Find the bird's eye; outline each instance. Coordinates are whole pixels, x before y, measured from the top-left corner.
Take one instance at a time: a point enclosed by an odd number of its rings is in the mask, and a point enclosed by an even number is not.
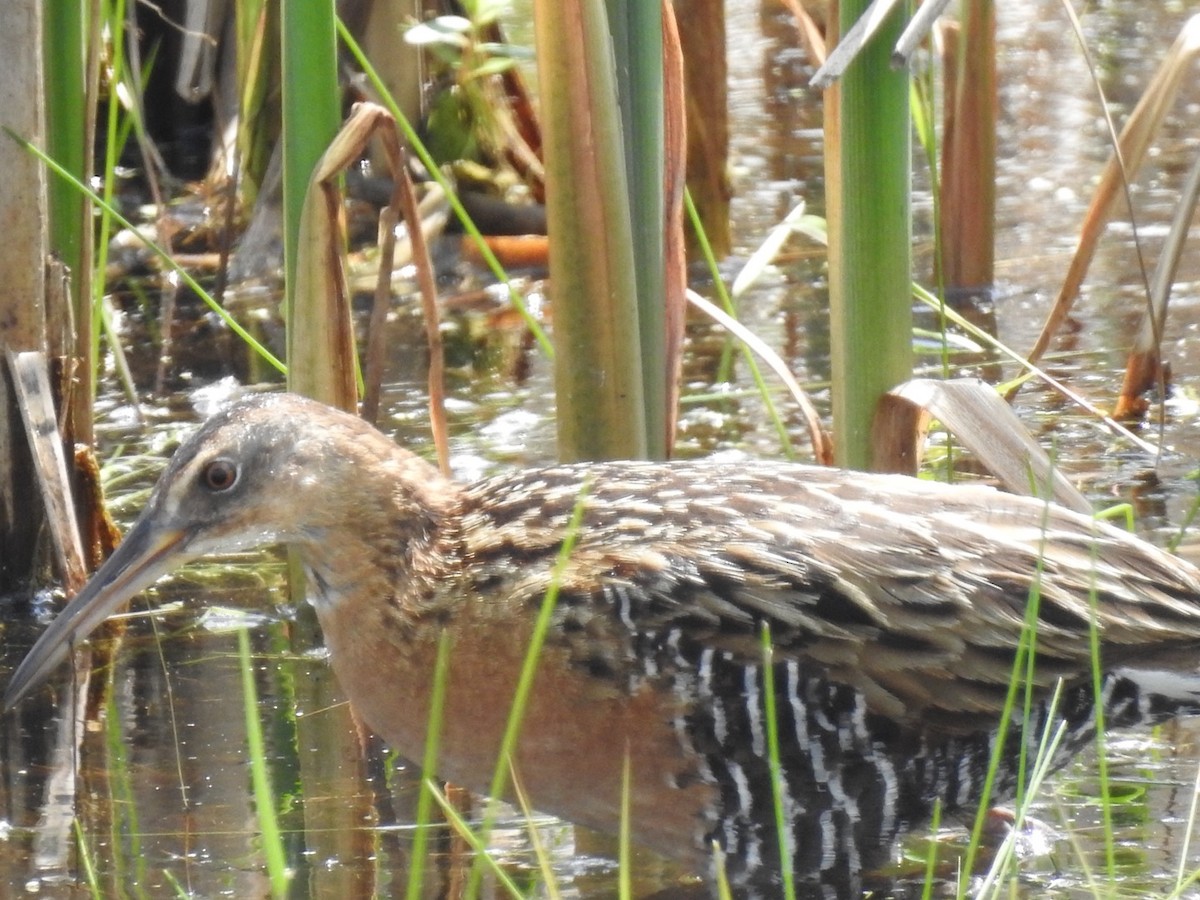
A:
[[[230,490],[237,482],[239,477],[239,469],[233,461],[223,458],[218,458],[208,463],[204,468],[201,475],[201,484],[207,489],[214,492],[222,492]]]

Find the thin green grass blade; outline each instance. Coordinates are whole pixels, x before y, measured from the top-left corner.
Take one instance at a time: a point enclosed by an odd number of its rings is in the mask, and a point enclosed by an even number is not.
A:
[[[935,310],[943,310],[946,317],[957,327],[962,329],[982,345],[994,350],[1016,364],[1029,375],[1033,375],[1053,388],[1077,406],[1100,419],[1106,428],[1151,456],[1156,456],[1160,449],[1146,441],[1044,370],[1035,366],[1022,356],[977,326],[972,324],[951,308],[945,305],[919,285],[913,284],[912,289],[914,298]],[[1002,388],[1000,393],[1006,393],[1007,389]]]
[[[948,319],[946,314],[941,215],[942,188],[938,163],[938,134],[933,122],[935,90],[931,68],[913,77],[910,88],[910,109],[915,134],[924,154],[929,173],[932,208],[932,231],[934,236],[933,257],[933,277],[940,306],[939,313],[940,355],[943,378],[951,378],[951,357],[952,349],[948,336]],[[947,467],[952,473],[954,469],[952,464]]]
[[[795,891],[791,842],[788,838],[791,831],[785,808],[785,796],[784,779],[780,756],[779,735],[775,693],[773,649],[769,623],[763,621],[761,625],[761,644],[763,675],[763,704],[766,732],[768,760],[771,776],[772,797],[785,900],[795,900]]]
[[[79,862],[83,870],[85,884],[94,900],[104,900],[104,893],[99,881],[98,875],[91,849],[78,817],[74,817],[73,823]]]
[[[495,819],[497,799],[504,794],[509,770],[513,766],[514,752],[545,639],[558,598],[562,580],[579,535],[586,506],[589,483],[585,481],[572,512],[563,541],[551,573],[550,581],[536,620],[517,685],[500,747],[499,756],[488,793],[489,798],[480,832],[485,843]],[[481,871],[478,858],[472,870],[467,896],[473,896],[478,890]]]
[[[983,832],[995,780],[1004,751],[1018,695],[1022,689],[1022,674],[1027,672],[1027,658],[1033,654],[1040,604],[1040,591],[1044,570],[1044,552],[1039,552],[1019,642],[1013,661],[1012,672],[985,778],[984,786],[972,828],[957,893],[960,900],[966,896],[966,891],[982,841]],[[1025,736],[1028,732],[1023,731],[1019,765],[1023,771],[1025,760]],[[1047,524],[1043,513],[1043,542]],[[1022,724],[1027,729],[1029,721],[1027,714]],[[1019,778],[1017,788],[1020,793],[1022,782]]]
[[[147,238],[111,204],[35,146],[5,127],[5,133],[44,163],[54,174],[66,180],[84,193],[112,219],[136,237],[215,313],[257,354],[281,373],[286,374],[286,366],[229,315],[195,279],[173,259],[169,253]]]
[[[142,845],[142,830],[130,772],[127,736],[122,729],[122,718],[117,714],[109,691],[109,708],[104,718],[106,758],[105,773],[108,788],[106,798],[113,810],[109,821],[109,839],[112,852],[113,882],[143,884],[146,880],[146,859]],[[133,868],[132,872],[125,871],[128,862]]]
[[[1191,797],[1182,847],[1179,856],[1179,869],[1176,880],[1175,893],[1180,893],[1186,885],[1195,880],[1200,869],[1188,876],[1185,872],[1185,863],[1189,856],[1191,837],[1195,832],[1200,806],[1200,764],[1198,764]]]
[[[192,893],[186,889],[175,874],[170,869],[165,869],[161,872],[166,883],[175,891],[174,895],[181,900],[190,900]]]
[[[289,880],[285,851],[279,827],[266,759],[261,725],[257,714],[258,700],[253,673],[247,628],[238,629],[239,664],[241,669],[247,745],[255,804],[261,836],[261,843],[272,893],[277,898],[287,897]]]
[[[538,869],[543,882],[542,887],[548,900],[560,900],[561,896],[554,874],[551,860],[534,821],[534,812],[531,807],[527,796],[514,768],[511,765],[509,774],[518,803],[526,822],[526,828],[531,847],[538,864]]]
[[[1200,868],[1192,871],[1187,878],[1180,882],[1174,891],[1169,896],[1168,900],[1175,900],[1175,898],[1189,898],[1196,895],[1192,892],[1195,885],[1200,884]]]
[[[921,896],[922,900],[931,900],[933,894],[939,846],[937,836],[941,824],[942,802],[939,797],[934,804],[929,829],[930,838],[926,856],[926,864]]]
[[[1101,889],[1088,859],[1088,852],[1084,850],[1077,831],[1070,829],[1067,833],[1067,839],[1073,853],[1072,861],[1079,866],[1082,876],[1079,880],[1083,886],[1080,892],[1085,891],[1095,898],[1102,898],[1106,895]],[[1063,820],[1066,821],[1066,813],[1062,812]]]
[[[630,826],[631,761],[628,746],[625,747],[623,756],[622,789],[618,838],[618,896],[623,900],[632,900],[633,894],[632,885]]]
[[[115,177],[118,155],[125,141],[118,138],[119,103],[114,95],[109,100],[105,122],[105,153],[100,172],[100,196],[83,186],[81,181],[65,169],[56,173],[69,181],[73,180],[91,195],[101,210],[96,222],[95,255],[93,266],[90,330],[91,342],[89,357],[94,369],[100,365],[100,336],[107,323],[101,313],[106,283],[103,273],[107,270],[107,258],[113,220],[120,221],[112,203],[115,193]],[[105,2],[101,16],[110,31],[111,56],[108,75],[110,87],[121,83],[124,60],[124,0],[116,0],[111,4]],[[89,380],[94,394],[98,380],[94,370]],[[26,143],[26,148],[40,155],[39,150]],[[15,140],[22,140],[10,132]]]
[[[1039,590],[1031,593],[1027,615],[1028,642],[1024,657],[1024,671],[1022,679],[1022,708],[1021,723],[1022,745],[1019,749],[1015,802],[1019,807],[1024,801],[1024,787],[1026,783],[1028,756],[1028,746],[1027,737],[1032,722],[1033,708],[1035,700],[1034,691],[1037,658],[1036,653],[1037,631],[1037,610],[1040,606],[1040,581]]]
[[[1040,791],[1045,780],[1051,773],[1057,750],[1065,733],[1067,723],[1060,721],[1053,733],[1044,734],[1038,746],[1034,761],[1030,769],[1030,777],[1024,800],[1017,805],[1013,824],[1001,845],[987,874],[975,894],[976,900],[981,900],[991,894],[1000,895],[1000,880],[1007,868],[1016,858],[1016,844],[1027,817],[1030,806]],[[1061,679],[1057,684],[1048,706],[1047,722],[1052,722],[1061,698],[1063,685]]]
[[[1088,596],[1090,613],[1088,627],[1089,650],[1094,703],[1095,731],[1094,744],[1097,757],[1097,766],[1101,803],[1102,822],[1107,873],[1111,884],[1115,883],[1117,875],[1116,849],[1114,840],[1112,799],[1108,771],[1106,720],[1103,699],[1103,677],[1098,618],[1098,586],[1096,582],[1096,571],[1100,563],[1098,542],[1093,542],[1091,550],[1092,563]]]
[[[1200,491],[1191,501],[1179,528],[1168,543],[1168,549],[1173,553],[1177,552],[1179,546],[1186,536],[1188,530],[1200,514]],[[1200,473],[1193,473],[1192,480],[1197,482],[1197,486],[1200,487]]]
[[[733,894],[727,878],[724,853],[714,840],[712,849],[714,856],[715,886],[719,900],[733,900]]]
[[[270,76],[269,71],[276,62],[268,36],[275,11],[268,12],[268,0],[242,0],[235,5],[235,41],[239,91],[239,113],[236,158],[238,186],[244,208],[254,207],[271,152],[271,145],[265,125],[270,119],[266,112]]]
[[[557,602],[562,580],[579,535],[585,510],[589,484],[585,482],[575,505],[551,575],[551,579],[541,606],[522,668],[505,732],[501,744],[501,762],[494,773],[489,792],[492,798],[504,793],[509,762],[515,749],[525,709],[533,684],[542,649]]]
[[[1121,520],[1118,524],[1123,524],[1126,530],[1133,534],[1135,530],[1135,510],[1131,503],[1118,503],[1094,513],[1094,518],[1103,521],[1115,519]]]
[[[149,158],[154,154],[153,145],[141,124],[139,91],[153,67],[158,48],[145,60],[140,78],[135,81],[127,70],[125,35],[126,17],[125,0],[119,0],[106,8],[100,15],[110,35],[111,59],[107,74],[110,94],[105,125],[106,132],[105,155],[101,180],[101,193],[110,206],[115,196],[118,160],[132,134],[136,135],[142,155]],[[113,214],[101,203],[97,223],[98,237],[89,249],[95,249],[87,258],[94,261],[87,279],[91,292],[89,297],[80,299],[80,322],[86,314],[89,322],[80,332],[89,336],[85,355],[92,367],[86,378],[90,399],[95,394],[100,363],[99,342],[102,334],[108,339],[118,377],[131,401],[137,398],[133,380],[123,348],[113,327],[105,275],[113,221],[126,227],[124,219]],[[152,191],[158,199],[157,182],[153,174],[154,160],[147,159],[148,180]],[[59,190],[70,190],[71,184],[54,178],[51,182]],[[121,91],[127,92],[129,103],[121,103]],[[74,182],[83,183],[88,180],[78,176]],[[65,168],[74,171],[67,158]]]
[[[152,615],[149,619],[159,664],[163,677],[167,716],[174,750],[175,774],[179,787],[181,804],[186,809],[191,807],[188,789],[188,780],[185,774],[184,755],[183,751],[184,741],[180,734],[174,683],[170,673],[164,648],[164,637],[160,631],[157,617]]]
[[[706,236],[696,208],[689,193],[685,190],[684,199],[686,214],[693,227],[698,244],[712,278],[714,288],[728,316],[736,318],[736,308],[721,276],[718,263]],[[739,342],[744,361],[755,383],[757,391],[774,426],[786,459],[795,459],[795,454],[786,425],[771,397],[769,389],[752,353]],[[718,380],[729,380],[728,371],[718,375]]]
[[[524,894],[512,879],[487,852],[487,838],[472,830],[468,824],[431,779],[425,778],[425,787],[431,794],[450,824],[474,852],[476,861],[490,871],[500,886],[506,890],[511,897],[524,900]],[[466,897],[478,896],[478,888],[468,888]]]
[[[422,762],[422,771],[426,777],[422,779],[414,825],[415,829],[411,852],[412,859],[405,894],[406,900],[417,900],[421,897],[429,829],[431,825],[431,816],[435,797],[426,787],[430,777],[436,772],[443,718],[450,647],[448,632],[443,631],[440,635],[431,691],[430,708],[426,740]]]

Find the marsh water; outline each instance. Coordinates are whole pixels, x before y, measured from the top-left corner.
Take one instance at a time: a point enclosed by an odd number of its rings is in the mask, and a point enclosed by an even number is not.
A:
[[[139,897],[254,897],[270,895],[248,763],[246,712],[236,633],[249,629],[257,704],[294,897],[399,896],[408,880],[419,780],[413,767],[376,747],[367,755],[327,663],[309,611],[289,601],[279,557],[256,554],[191,567],[163,583],[129,613],[129,630],[112,668],[113,700],[100,725],[82,727],[44,692],[0,723],[0,896],[74,896]],[[1000,4],[1000,111],[996,323],[1000,339],[1020,351],[1029,348],[1067,267],[1089,193],[1109,152],[1100,107],[1077,44],[1057,3],[1026,1]],[[1114,733],[1106,751],[1115,796],[1116,883],[1106,874],[1095,756],[1086,754],[1045,788],[1037,812],[1045,827],[1030,839],[1013,892],[1027,897],[1078,896],[1095,876],[1104,895],[1162,893],[1200,865],[1199,834],[1188,835],[1188,820],[1200,758],[1200,723],[1180,722],[1150,733]],[[818,214],[822,203],[820,97],[806,87],[811,70],[788,14],[770,0],[728,0],[734,252],[724,271],[731,276],[775,224],[802,200]],[[1162,428],[1147,423],[1140,435],[1164,448],[1161,455],[1145,455],[1037,384],[1026,387],[1015,404],[1020,417],[1099,507],[1131,503],[1139,533],[1160,544],[1174,537],[1198,494],[1194,475],[1200,456],[1200,255],[1192,251],[1177,277],[1163,346],[1174,378]],[[480,338],[481,313],[450,317],[455,356],[449,404],[455,471],[464,478],[553,457],[552,395],[548,362],[511,334]],[[1111,405],[1145,289],[1125,216],[1107,230],[1072,319],[1049,360],[1053,374],[1102,405]],[[742,318],[777,348],[820,404],[827,400],[826,297],[820,253],[797,237],[742,302]],[[131,521],[155,473],[190,422],[221,401],[227,381],[182,393],[141,420],[115,394],[100,403],[106,488],[120,520]],[[692,326],[680,453],[777,456],[779,444],[739,368],[732,383],[712,383],[714,332],[699,322]],[[1089,7],[1083,25],[1118,123],[1130,109],[1187,17],[1187,4],[1116,1]],[[489,850],[521,885],[539,882],[530,831],[535,829],[562,897],[614,897],[617,871],[614,842],[547,817],[503,816]],[[1199,149],[1200,83],[1191,77],[1133,190],[1142,251],[1152,269],[1187,167]],[[429,453],[419,313],[406,299],[389,322],[394,352],[383,427],[416,452]],[[446,826],[434,824],[424,896],[452,895],[469,854]],[[674,895],[696,886],[668,862],[634,852],[634,893]],[[896,896],[919,892],[924,848],[916,840],[897,864]],[[972,357],[956,373],[1011,379],[1016,369],[992,357]],[[9,624],[0,666],[15,666],[34,633]],[[929,197],[920,194],[917,233],[928,235]],[[40,627],[57,602],[49,594],[37,603]],[[928,281],[928,241],[918,257],[918,278]],[[961,841],[961,832],[946,822],[944,841]],[[801,426],[791,417],[796,445],[803,446]],[[480,809],[465,798],[460,804],[469,817]]]

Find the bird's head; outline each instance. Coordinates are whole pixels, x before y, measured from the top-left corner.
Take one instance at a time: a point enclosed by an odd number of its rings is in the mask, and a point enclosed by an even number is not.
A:
[[[212,418],[179,448],[163,473],[143,511],[118,548],[40,638],[11,679],[4,696],[4,708],[10,708],[42,682],[72,649],[120,606],[167,573],[196,558],[272,544],[320,542],[328,531],[354,520],[353,498],[337,488],[375,468],[385,470],[398,463],[428,468],[359,418],[294,395],[272,394],[238,402]]]

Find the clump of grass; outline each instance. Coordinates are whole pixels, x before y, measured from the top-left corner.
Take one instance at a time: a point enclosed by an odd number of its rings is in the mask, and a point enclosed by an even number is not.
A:
[[[973,895],[978,900],[994,895],[998,897],[1003,889],[1000,880],[1009,866],[1014,861],[1017,842],[1033,802],[1038,795],[1044,781],[1052,772],[1057,750],[1065,731],[1065,722],[1061,722],[1051,734],[1048,730],[1039,742],[1034,760],[1029,772],[1029,780],[1023,792],[1023,801],[1017,805],[1014,820],[985,878]],[[1052,721],[1062,690],[1062,684],[1060,680],[1050,701],[1047,722]],[[964,875],[969,878],[972,873],[970,869],[966,869]]]

